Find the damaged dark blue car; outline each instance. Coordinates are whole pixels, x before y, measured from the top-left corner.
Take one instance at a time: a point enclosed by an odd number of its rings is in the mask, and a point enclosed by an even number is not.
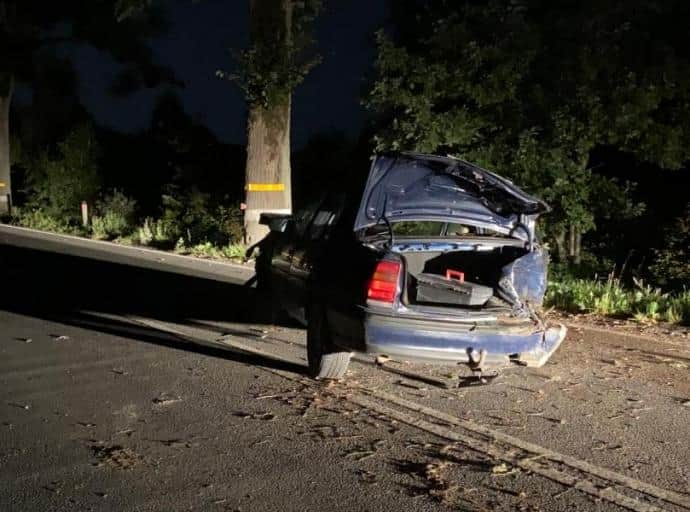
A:
[[[547,205],[500,176],[458,159],[411,153],[381,155],[375,158],[365,185],[350,190],[340,186],[294,216],[264,214],[261,219],[272,231],[260,246],[257,268],[259,288],[269,293],[280,308],[307,325],[308,358],[310,371],[314,377],[343,378],[353,351],[385,356],[395,359],[468,365],[479,370],[512,365],[543,366],[566,336],[564,326],[547,326],[540,314],[547,281],[548,256],[536,237],[535,226],[539,215],[549,210]]]

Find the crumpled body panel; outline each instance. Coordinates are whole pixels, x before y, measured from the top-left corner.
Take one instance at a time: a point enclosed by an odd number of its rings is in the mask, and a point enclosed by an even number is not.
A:
[[[511,304],[518,310],[528,310],[542,305],[547,285],[547,277],[548,255],[544,249],[538,248],[506,265],[502,270],[502,274],[497,289],[499,296]]]

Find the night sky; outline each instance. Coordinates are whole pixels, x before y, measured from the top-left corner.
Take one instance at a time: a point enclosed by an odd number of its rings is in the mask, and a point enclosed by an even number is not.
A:
[[[178,91],[187,112],[198,121],[206,125],[224,142],[245,144],[245,109],[241,92],[235,85],[216,77],[215,73],[219,68],[231,72],[233,63],[230,48],[241,48],[247,44],[248,0],[174,0],[169,2],[170,29],[164,36],[151,42],[157,63],[172,67],[186,86]],[[359,102],[374,58],[373,32],[383,26],[388,13],[386,0],[326,0],[316,28],[316,34],[323,61],[295,91],[293,107],[293,147],[300,147],[314,134],[324,130],[337,129],[355,137],[367,115]],[[133,132],[147,127],[155,99],[165,88],[141,91],[125,98],[115,98],[106,92],[117,72],[119,66],[107,55],[86,46],[68,48],[67,52],[72,56],[80,78],[80,94],[82,101],[99,123],[124,131]]]

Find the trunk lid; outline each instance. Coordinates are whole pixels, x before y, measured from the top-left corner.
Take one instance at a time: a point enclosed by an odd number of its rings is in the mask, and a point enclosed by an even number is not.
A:
[[[504,232],[510,232],[521,224],[532,223],[539,214],[548,211],[549,207],[543,201],[524,192],[510,181],[489,171],[459,159],[412,153],[378,155],[372,164],[355,223],[354,229],[358,232],[383,222],[418,221],[463,222]]]

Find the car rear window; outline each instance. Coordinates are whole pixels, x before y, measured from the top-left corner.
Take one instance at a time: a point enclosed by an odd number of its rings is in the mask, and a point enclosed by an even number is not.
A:
[[[392,224],[393,233],[397,236],[441,236],[442,234],[445,223],[439,222],[417,221],[401,221]]]
[[[457,223],[450,223],[430,221],[400,221],[392,224],[392,229],[395,236],[402,237],[436,237],[443,236],[450,237],[473,236],[480,236],[503,237],[503,234],[490,229]]]

